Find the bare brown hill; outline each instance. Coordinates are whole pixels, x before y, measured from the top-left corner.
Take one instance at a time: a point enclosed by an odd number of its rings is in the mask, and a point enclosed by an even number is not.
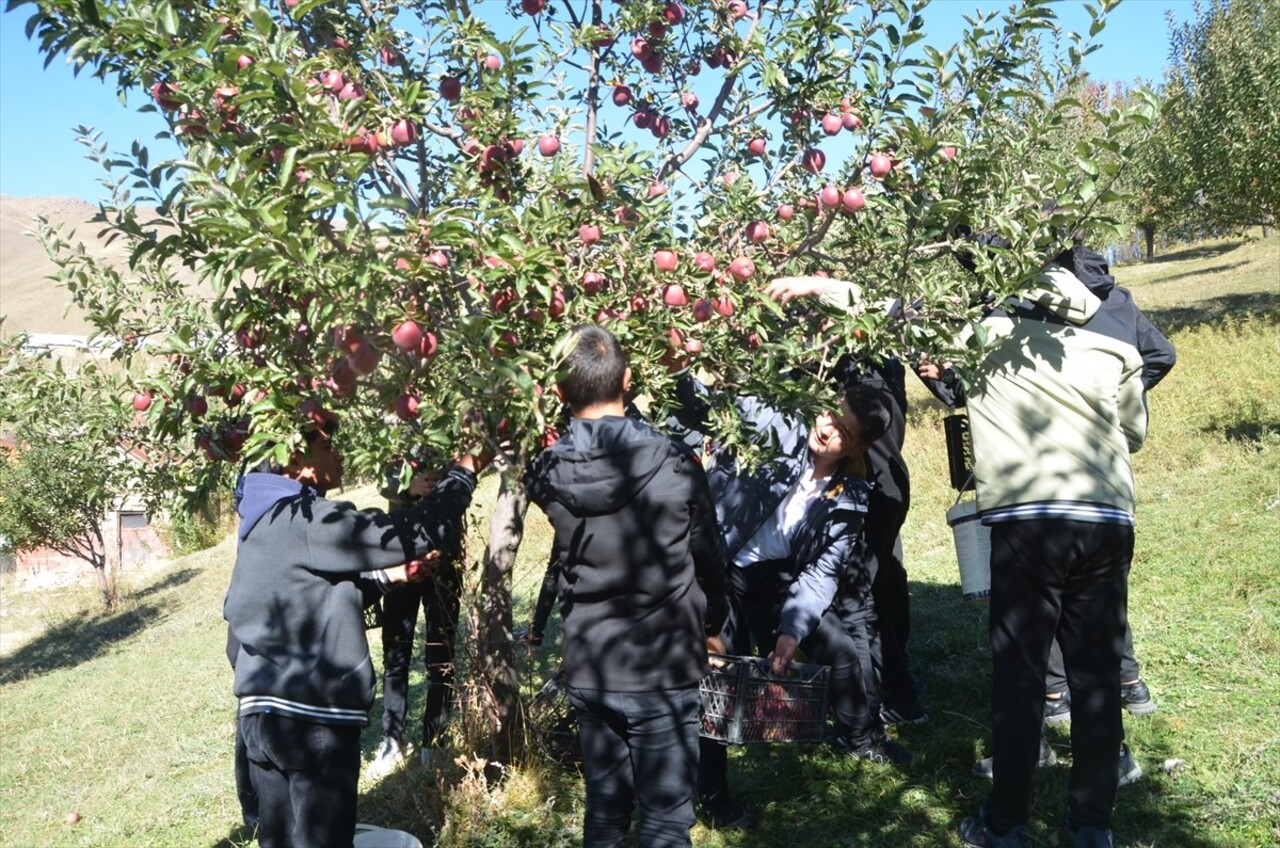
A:
[[[64,226],[95,253],[114,259],[123,258],[124,247],[118,244],[108,247],[96,238],[101,225],[90,222],[98,210],[95,206],[78,198],[62,197],[17,198],[0,195],[0,315],[6,316],[0,331],[5,336],[21,332],[44,333],[87,334],[92,328],[78,310],[66,311],[70,300],[68,292],[49,277],[56,272],[56,267],[32,233],[38,216],[45,216],[52,224]]]

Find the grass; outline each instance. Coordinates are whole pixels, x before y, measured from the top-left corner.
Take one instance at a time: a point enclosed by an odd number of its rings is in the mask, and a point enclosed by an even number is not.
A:
[[[1131,606],[1138,658],[1161,708],[1154,717],[1125,719],[1127,734],[1148,776],[1118,795],[1116,824],[1120,844],[1145,848],[1280,845],[1280,729],[1276,722],[1280,676],[1280,299],[1280,237],[1203,245],[1146,265],[1121,267],[1116,274],[1179,348],[1179,365],[1151,396],[1151,434],[1135,461],[1140,499]],[[232,699],[220,608],[235,549],[228,539],[143,580],[124,576],[121,610],[102,616],[92,589],[33,593],[2,586],[3,663],[0,672],[0,846],[235,846],[252,844],[239,827],[231,777]],[[960,604],[955,561],[943,514],[949,503],[939,407],[914,388],[907,451],[913,474],[913,508],[903,535],[913,590],[912,663],[930,687],[931,724],[900,734],[921,759],[907,774],[845,759],[818,748],[779,745],[734,752],[730,778],[741,797],[764,814],[758,829],[742,835],[694,829],[698,848],[955,846],[954,826],[984,798],[988,786],[967,773],[989,742],[989,665],[984,608]],[[580,843],[581,782],[575,772],[532,754],[498,787],[487,786],[459,731],[454,750],[428,771],[412,766],[362,787],[361,819],[413,831],[427,842],[450,846],[566,846]],[[517,626],[527,620],[550,542],[544,520],[532,511],[516,572]],[[1036,846],[1057,846],[1067,773],[1061,766],[1036,775],[1032,819]],[[524,662],[529,686],[541,680],[554,664],[553,644]],[[472,552],[482,550],[480,513],[495,491],[489,479],[480,495]],[[364,739],[369,757],[377,743],[380,702]],[[418,710],[423,676],[415,671],[411,701]],[[73,808],[84,816],[74,827],[63,820]],[[356,500],[375,502],[371,489],[354,492]],[[1065,754],[1066,737],[1055,732],[1052,742]]]

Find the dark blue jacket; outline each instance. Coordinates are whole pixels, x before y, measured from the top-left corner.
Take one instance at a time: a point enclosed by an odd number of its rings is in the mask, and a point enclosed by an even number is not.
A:
[[[790,543],[794,577],[783,605],[778,631],[801,640],[808,636],[839,591],[869,598],[870,576],[863,563],[862,522],[868,508],[869,484],[856,473],[845,471],[834,474],[822,494],[810,504]],[[752,472],[743,470],[733,449],[713,445],[704,462],[728,558],[731,562],[756,532],[776,510],[796,482],[813,467],[808,448],[808,427],[754,397],[744,397],[734,400],[740,416],[761,442],[772,443],[774,456]],[[706,430],[708,406],[704,387],[688,375],[679,384],[680,410],[675,414],[682,427],[701,432]]]

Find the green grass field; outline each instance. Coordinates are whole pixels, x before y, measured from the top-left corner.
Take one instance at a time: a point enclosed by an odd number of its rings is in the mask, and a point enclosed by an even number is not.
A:
[[[1130,741],[1147,775],[1117,798],[1116,828],[1119,844],[1149,848],[1280,845],[1280,306],[1280,236],[1264,240],[1208,243],[1145,265],[1121,267],[1116,275],[1178,347],[1179,365],[1151,396],[1151,436],[1135,460],[1140,499],[1130,612],[1140,661],[1160,708],[1152,717],[1124,720]],[[231,773],[233,706],[220,610],[235,548],[228,540],[145,578],[125,576],[121,609],[104,617],[92,587],[27,592],[5,583],[0,598],[4,651],[0,671],[0,846],[234,846],[253,844],[239,824]],[[920,759],[907,773],[853,761],[819,748],[780,745],[735,752],[730,774],[737,793],[763,815],[757,829],[744,834],[694,830],[699,848],[956,846],[955,825],[984,798],[988,787],[967,772],[989,741],[989,665],[984,608],[960,604],[956,563],[943,515],[949,503],[939,407],[914,386],[907,451],[913,474],[913,507],[903,535],[913,594],[912,664],[929,686],[930,724],[899,735]],[[544,848],[580,842],[581,783],[575,772],[532,753],[499,788],[487,788],[461,743],[427,771],[414,764],[362,788],[361,820],[415,831],[428,845]],[[1060,765],[1035,776],[1032,819],[1036,846],[1058,846],[1067,769]],[[548,545],[545,521],[532,512],[516,575],[519,617],[527,616]],[[553,664],[553,647],[525,662],[526,681],[534,686]],[[369,757],[377,743],[379,703],[365,740]],[[495,487],[490,479],[478,499],[477,522]],[[418,709],[422,675],[414,673],[413,710]],[[1052,743],[1065,756],[1066,734],[1053,732]],[[72,809],[84,816],[77,825],[64,821]],[[372,504],[371,489],[353,495]]]

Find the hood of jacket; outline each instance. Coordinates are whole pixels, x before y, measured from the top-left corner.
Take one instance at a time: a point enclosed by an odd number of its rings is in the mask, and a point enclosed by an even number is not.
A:
[[[652,429],[645,424],[623,417],[609,416],[597,419],[571,419],[568,432],[559,441],[546,459],[545,473],[553,498],[574,515],[587,516],[612,513],[633,500],[662,467],[664,458],[670,455],[671,445],[666,439],[654,439]]]
[[[1024,293],[1020,299],[1010,299],[1004,307],[1011,315],[1079,326],[1084,324],[1097,313],[1101,305],[1100,299],[1071,271],[1059,265],[1051,264],[1036,280],[1033,288]]]
[[[1101,299],[1105,301],[1116,285],[1115,277],[1109,273],[1109,266],[1105,258],[1100,254],[1083,246],[1077,246],[1071,250],[1065,251],[1056,258],[1055,262],[1072,273],[1092,292]]]
[[[306,487],[300,482],[277,474],[258,472],[252,472],[243,476],[242,485],[237,487],[239,496],[237,511],[241,518],[238,534],[239,539],[243,541],[272,506],[284,498],[294,497],[303,492]]]

